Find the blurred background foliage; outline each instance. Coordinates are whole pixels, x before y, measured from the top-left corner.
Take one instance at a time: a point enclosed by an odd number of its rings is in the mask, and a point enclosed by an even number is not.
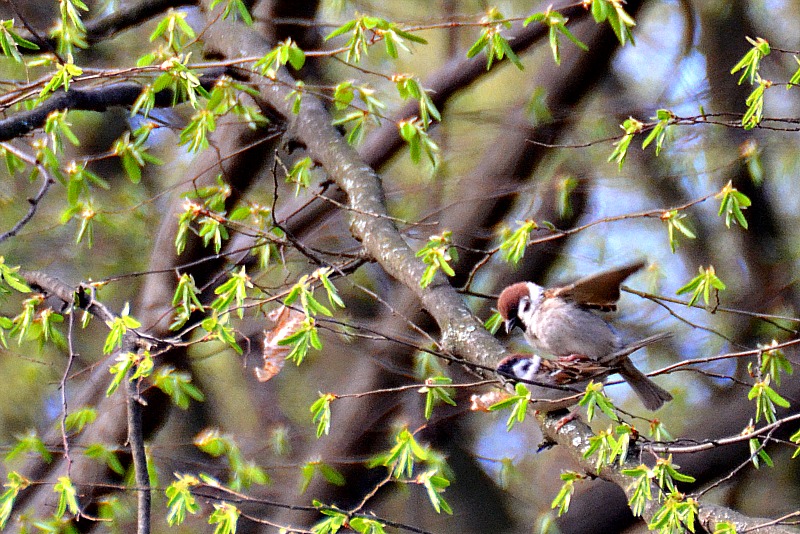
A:
[[[728,289],[719,293],[719,310],[624,294],[617,326],[629,338],[670,330],[674,339],[635,358],[638,367],[650,371],[687,359],[710,357],[796,336],[798,225],[796,122],[800,112],[797,87],[783,88],[798,68],[794,51],[800,49],[800,2],[793,0],[630,1],[636,46],[618,47],[615,37],[585,16],[568,27],[591,48],[587,54],[562,37],[562,65],[556,66],[545,38],[519,54],[524,70],[504,59],[441,105],[442,121],[430,131],[440,150],[440,165],[413,164],[405,146],[378,163],[389,210],[414,250],[423,247],[430,237],[449,229],[455,244],[489,250],[527,218],[540,223],[530,238],[552,235],[544,221],[564,230],[599,221],[581,231],[528,247],[525,258],[516,269],[496,254],[478,271],[470,290],[485,295],[496,294],[504,283],[526,279],[552,284],[644,257],[651,265],[626,283],[641,292],[670,298],[703,268],[713,265]],[[423,425],[420,395],[404,392],[336,400],[331,435],[317,440],[309,409],[319,392],[358,393],[383,385],[411,384],[443,371],[463,383],[475,377],[397,342],[430,348],[430,342],[396,317],[406,315],[436,337],[436,331],[379,265],[368,263],[336,284],[347,306],[334,319],[375,340],[348,336],[341,325],[321,322],[323,346],[298,367],[290,363],[271,382],[257,383],[252,369],[261,365],[261,331],[271,327],[264,314],[277,306],[269,300],[316,267],[289,245],[266,269],[250,262],[254,305],[236,325],[243,356],[218,341],[192,344],[183,363],[206,398],[156,424],[148,442],[160,489],[171,483],[173,473],[208,472],[225,481],[230,466],[199,451],[192,441],[205,428],[218,428],[235,439],[244,456],[270,475],[272,484],[248,488],[248,496],[307,506],[312,499],[352,506],[383,475],[358,468],[374,453],[391,447],[397,427]],[[142,319],[142,290],[163,250],[154,247],[161,230],[178,220],[171,202],[205,171],[177,137],[194,112],[186,103],[154,110],[149,118],[158,124],[146,146],[164,164],[146,166],[139,184],[132,184],[112,150],[116,140],[145,121],[119,106],[100,112],[74,110],[67,117],[81,145],[66,144],[62,161],[81,160],[109,186],[90,188],[95,220],[92,243],[75,243],[80,220],[61,221],[68,206],[64,185],[56,184],[20,234],[0,243],[7,264],[46,272],[75,287],[79,282],[104,281],[96,296],[117,313],[130,301],[132,316]],[[457,394],[458,407],[437,407],[423,439],[448,458],[454,475],[446,496],[456,516],[435,515],[420,488],[388,485],[371,508],[379,515],[434,532],[539,531],[610,532],[643,527],[632,520],[620,491],[599,480],[581,484],[571,511],[557,522],[549,509],[563,468],[575,468],[568,453],[558,448],[539,452],[540,432],[530,420],[506,433],[505,415],[468,412],[469,391]],[[265,0],[253,6],[257,27],[282,28],[313,45],[305,52],[342,47],[342,39],[325,42],[320,38],[360,12],[397,22],[428,41],[392,59],[376,44],[355,68],[330,56],[313,58],[296,76],[329,103],[332,88],[346,79],[369,84],[386,107],[383,122],[389,124],[403,104],[389,76],[411,72],[426,88],[476,42],[487,3],[462,0],[383,2],[301,2],[307,20],[262,18],[276,5]],[[750,358],[712,361],[656,378],[676,399],[656,415],[675,437],[698,439],[737,434],[755,412],[746,399]],[[33,429],[43,436],[57,427],[62,410],[59,387],[65,368],[65,347],[12,340],[0,353],[0,369],[7,400],[0,407],[0,443],[6,452]],[[791,448],[774,445],[774,459],[780,470],[746,468],[705,497],[748,514],[775,517],[797,510],[800,483]],[[285,219],[318,192],[326,170],[313,170],[314,184],[295,198],[293,184],[284,184],[284,171],[307,154],[282,142],[270,150],[278,159],[239,172],[255,175],[237,195],[241,205],[276,206]],[[85,74],[107,73],[82,88],[128,79],[143,81],[153,76],[123,71],[156,46],[148,39],[163,13],[74,54]],[[764,116],[777,119],[745,132],[739,125],[751,87],[729,71],[751,47],[745,38],[764,37],[774,48],[759,72],[775,84],[766,94]],[[628,116],[649,123],[660,108],[696,121],[669,127],[662,154],[639,148],[646,134],[636,135],[621,169],[609,159]],[[75,337],[77,357],[66,383],[69,397],[86,386],[95,366],[109,360],[101,351],[108,330],[96,319]],[[304,225],[301,240],[323,250],[357,254],[344,211],[336,209]],[[0,230],[11,228],[29,209],[40,182],[0,168]],[[707,455],[675,458],[705,486],[747,460],[746,448],[729,447]],[[1,18],[22,20],[45,35],[58,18],[58,1],[30,0],[0,4]],[[744,212],[750,227],[726,226],[714,196],[730,181],[753,202]],[[52,67],[25,67],[3,60],[0,75],[8,92],[52,73]],[[695,240],[680,234],[673,254],[663,218],[636,214],[676,209],[703,198],[681,212]],[[346,490],[317,477],[303,495],[301,466],[320,461],[345,474]],[[284,525],[310,525],[314,520],[254,502],[247,513]],[[524,18],[548,5],[504,0],[494,5],[519,28]],[[89,1],[85,20],[107,18],[134,0]],[[638,414],[643,411],[624,385],[608,388],[615,403]],[[199,34],[208,22],[197,5],[176,6]],[[120,492],[115,497],[129,510],[116,528],[126,532],[133,523],[134,492]],[[800,397],[800,382],[787,377],[779,391],[795,405]],[[465,295],[476,314],[486,320],[494,301]],[[46,135],[39,128],[11,143],[30,154],[33,141]],[[155,531],[165,531],[163,491],[156,491]],[[15,295],[0,302],[3,315],[15,317],[22,301]],[[463,249],[457,278],[463,283],[472,251]],[[200,39],[186,48],[199,63],[207,51]],[[20,469],[31,459],[21,456],[6,461],[5,472]],[[204,512],[183,530],[207,529]],[[210,269],[206,279],[214,288],[226,278]],[[381,383],[363,378],[366,371],[392,377]],[[254,532],[265,525],[243,521],[239,527]],[[483,210],[493,210],[494,216],[470,223]],[[153,328],[162,317],[150,315],[143,328]],[[587,57],[597,72],[581,75]],[[168,308],[172,290],[165,286],[162,296]],[[510,346],[525,349],[521,338],[508,340]],[[21,111],[5,104],[5,118]],[[774,321],[748,314],[775,314]],[[360,288],[376,292],[388,306]],[[201,330],[185,338],[199,342]],[[239,121],[229,114],[219,124]],[[331,110],[334,119],[348,111]]]

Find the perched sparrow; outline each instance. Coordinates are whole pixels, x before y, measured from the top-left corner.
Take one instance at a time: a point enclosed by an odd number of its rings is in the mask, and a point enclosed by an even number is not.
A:
[[[537,410],[547,412],[567,408],[579,402],[589,381],[605,382],[609,375],[621,372],[620,367],[632,352],[651,344],[671,336],[668,332],[646,338],[627,346],[623,349],[609,356],[605,365],[583,355],[573,355],[550,359],[544,359],[537,355],[521,354],[513,354],[501,360],[496,371],[502,377],[513,380],[517,379],[526,382],[532,394],[532,407]]]
[[[514,326],[520,326],[524,331],[525,338],[532,347],[545,351],[558,357],[583,356],[601,365],[619,373],[630,385],[647,409],[656,410],[672,398],[671,394],[657,385],[636,368],[627,355],[644,346],[643,341],[653,342],[667,336],[657,336],[626,346],[614,328],[592,310],[614,311],[620,295],[620,285],[624,279],[644,266],[643,261],[637,263],[585,277],[569,285],[545,289],[531,282],[523,282],[511,285],[502,292],[498,300],[498,309],[505,322],[506,330],[511,331]]]

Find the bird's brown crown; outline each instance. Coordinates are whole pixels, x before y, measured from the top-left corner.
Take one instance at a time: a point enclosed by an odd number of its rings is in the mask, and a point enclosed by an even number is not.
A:
[[[497,302],[497,308],[503,319],[506,320],[517,317],[519,303],[521,298],[525,296],[529,296],[529,288],[526,282],[519,282],[505,288],[500,295]]]

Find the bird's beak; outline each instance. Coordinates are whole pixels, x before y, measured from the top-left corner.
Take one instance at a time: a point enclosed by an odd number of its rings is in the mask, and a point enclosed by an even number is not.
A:
[[[521,327],[521,323],[518,317],[514,317],[509,319],[504,322],[505,325],[505,329],[507,334],[511,333],[514,327],[519,326]]]

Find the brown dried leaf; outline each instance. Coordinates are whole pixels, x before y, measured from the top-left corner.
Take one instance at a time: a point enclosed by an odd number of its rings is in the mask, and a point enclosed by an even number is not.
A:
[[[489,412],[489,407],[511,396],[509,393],[499,390],[492,390],[492,391],[479,395],[475,394],[470,397],[471,403],[470,410],[474,411]]]
[[[291,350],[291,346],[283,346],[278,344],[281,340],[285,339],[295,333],[301,325],[305,317],[304,313],[282,306],[269,313],[267,317],[276,324],[272,330],[264,331],[264,341],[262,354],[264,359],[263,367],[255,369],[255,375],[259,381],[266,382],[278,374],[284,366],[286,357]]]

